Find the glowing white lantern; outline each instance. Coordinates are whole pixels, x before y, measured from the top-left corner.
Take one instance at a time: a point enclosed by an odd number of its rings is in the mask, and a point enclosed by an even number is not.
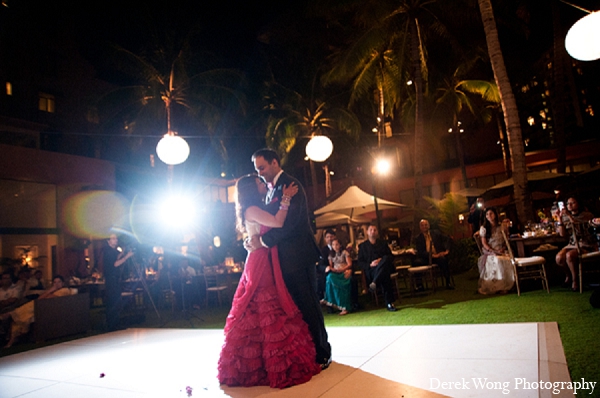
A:
[[[592,12],[579,20],[569,29],[565,39],[565,44],[567,52],[574,58],[583,61],[592,61],[600,58],[600,11]]]
[[[170,133],[162,138],[157,145],[156,150],[158,156],[160,160],[169,165],[175,165],[183,163],[188,158],[190,151],[189,145],[187,143],[183,138]]]
[[[318,162],[322,162],[329,158],[332,153],[333,149],[333,144],[331,140],[325,136],[319,135],[313,137],[308,143],[306,147],[306,153],[309,158],[313,161]]]

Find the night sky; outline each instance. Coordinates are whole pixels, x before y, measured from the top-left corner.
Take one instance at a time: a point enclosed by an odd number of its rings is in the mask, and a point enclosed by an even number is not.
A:
[[[96,69],[99,78],[120,84],[127,82],[127,78],[117,72],[110,66],[111,60],[107,58],[105,49],[109,43],[117,44],[136,53],[142,52],[155,34],[161,37],[181,37],[195,28],[199,30],[194,45],[199,53],[206,53],[207,67],[228,67],[241,69],[253,83],[258,85],[265,76],[265,43],[258,39],[265,32],[285,32],[286,37],[278,36],[282,49],[270,43],[271,56],[280,57],[277,79],[293,86],[295,74],[300,74],[301,64],[323,62],[326,55],[316,50],[308,57],[298,59],[299,43],[303,40],[307,50],[316,37],[301,36],[312,31],[312,25],[316,20],[304,18],[307,0],[266,0],[244,1],[235,0],[205,1],[182,0],[138,2],[124,1],[63,3],[34,0],[7,0],[9,13],[4,12],[3,18],[17,16],[24,26],[29,27],[32,35],[44,34],[59,42],[63,40],[74,40],[77,44],[79,51]],[[547,49],[552,37],[549,7],[534,8],[531,17],[533,28],[530,32],[530,47],[522,46],[522,41],[516,41],[511,37],[503,43],[510,64],[512,54],[516,71],[527,71],[526,62],[530,62]],[[231,156],[249,159],[249,153],[260,144],[260,138],[250,125],[231,134],[239,138],[241,149],[233,147]],[[582,17],[584,13],[562,3],[563,14],[573,20]],[[598,6],[597,1],[581,0],[577,4],[589,8]],[[258,90],[250,85],[249,95],[258,98]],[[507,32],[508,26],[499,25],[500,32]]]

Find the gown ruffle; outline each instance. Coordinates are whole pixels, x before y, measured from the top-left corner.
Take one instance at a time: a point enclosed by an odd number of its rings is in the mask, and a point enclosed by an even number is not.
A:
[[[308,327],[286,288],[281,275],[276,247],[271,249],[262,248],[253,252],[248,255],[244,271],[234,297],[231,310],[227,318],[225,328],[225,342],[222,348],[218,366],[218,378],[221,384],[232,386],[256,386],[267,385],[273,388],[283,388],[307,382],[321,370],[316,361],[316,351]]]

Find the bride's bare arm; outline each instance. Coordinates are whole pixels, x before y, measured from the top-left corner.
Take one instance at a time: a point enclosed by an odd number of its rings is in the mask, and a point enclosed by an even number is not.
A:
[[[285,186],[283,188],[283,197],[278,211],[274,216],[256,206],[250,206],[245,213],[245,217],[247,220],[256,222],[262,225],[274,228],[281,228],[285,221],[288,211],[291,199],[298,191],[298,186],[293,182],[289,187]]]

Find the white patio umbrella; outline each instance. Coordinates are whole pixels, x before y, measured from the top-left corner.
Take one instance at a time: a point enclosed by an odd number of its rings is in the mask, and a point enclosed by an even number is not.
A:
[[[320,215],[315,218],[316,226],[318,228],[322,228],[335,226],[339,224],[361,224],[368,223],[372,220],[367,217],[359,215],[351,218],[349,215],[333,212],[325,213]]]
[[[351,218],[367,213],[375,211],[374,196],[363,191],[356,186],[350,186],[341,196],[332,202],[315,211],[315,215],[331,212],[343,214],[347,215]],[[394,208],[406,207],[406,205],[378,198],[377,197],[378,209],[382,210]]]

